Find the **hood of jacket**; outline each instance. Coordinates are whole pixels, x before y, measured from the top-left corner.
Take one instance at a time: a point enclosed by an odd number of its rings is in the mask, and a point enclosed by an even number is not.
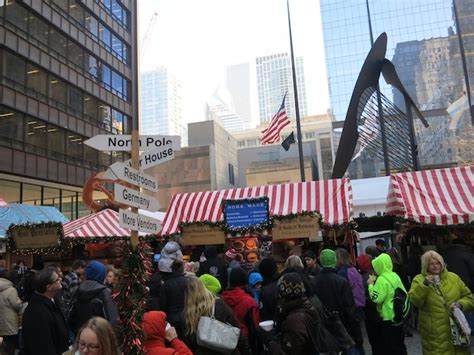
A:
[[[0,292],[2,292],[6,290],[11,287],[13,287],[13,283],[9,280],[4,278],[0,278]]]
[[[107,289],[107,286],[96,281],[92,280],[85,280],[80,284],[76,294],[78,301],[82,303],[87,302],[95,298],[99,297],[100,293]]]
[[[143,319],[143,329],[146,334],[146,342],[158,342],[164,345],[166,334],[165,335],[166,319],[166,314],[161,311],[149,311],[144,314]]]
[[[372,261],[372,265],[375,272],[380,276],[384,274],[385,273],[392,272],[393,266],[392,260],[390,256],[385,253],[383,253],[377,257],[373,260]]]
[[[371,271],[373,270],[371,262],[372,258],[371,256],[367,255],[361,255],[357,257],[357,263],[362,273],[366,273]]]
[[[244,301],[247,297],[251,297],[243,288],[239,287],[235,287],[231,289],[223,292],[221,297],[229,306],[234,307],[238,304]]]

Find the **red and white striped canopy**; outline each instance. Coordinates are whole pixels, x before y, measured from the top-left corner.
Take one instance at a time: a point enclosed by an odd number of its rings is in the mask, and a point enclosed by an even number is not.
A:
[[[352,191],[350,179],[335,179],[333,180],[315,181],[300,183],[292,183],[254,187],[239,188],[226,190],[175,194],[170,201],[163,223],[162,236],[180,232],[179,226],[183,222],[188,223],[204,221],[213,222],[219,222],[223,220],[222,201],[230,199],[232,200],[262,197],[269,197],[269,210],[270,216],[282,216],[299,213],[306,211],[316,211],[322,214],[323,224],[341,224],[349,222],[352,215]]]
[[[467,166],[454,168],[420,171],[395,174],[391,176],[388,196],[386,206],[386,213],[403,217],[421,223],[426,223],[442,225],[460,224],[474,221],[474,166]]]
[[[109,237],[128,237],[132,234],[129,228],[122,228],[119,224],[119,219],[118,212],[110,209],[106,209],[69,222],[63,225],[64,236],[67,238],[80,238]],[[144,235],[143,233],[139,233],[140,235]]]

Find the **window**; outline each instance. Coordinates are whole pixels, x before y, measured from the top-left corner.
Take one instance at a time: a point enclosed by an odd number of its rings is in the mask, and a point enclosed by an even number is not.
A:
[[[66,12],[68,11],[68,0],[53,0],[54,3],[61,9]]]
[[[99,77],[98,76],[98,62],[95,56],[86,53],[86,62],[85,60],[86,70],[89,74],[95,78]]]
[[[17,2],[7,1],[5,9],[5,19],[13,24],[22,30],[26,33],[27,31],[28,11],[22,6],[16,3]]]
[[[123,79],[121,75],[114,71],[112,71],[112,89],[117,92],[120,96],[123,96],[124,91],[123,84]]]
[[[71,86],[69,86],[68,91],[68,108],[73,114],[80,115],[83,113],[83,96],[82,91]]]
[[[8,108],[4,107],[0,107],[0,136],[2,136],[19,141],[23,141],[23,119],[22,115]]]
[[[100,39],[105,45],[106,46],[110,48],[111,44],[111,34],[110,30],[103,25],[101,24],[99,24]]]
[[[98,151],[95,149],[88,146],[84,145],[84,156],[86,161],[91,162],[95,164],[97,164],[98,158]]]
[[[41,205],[41,186],[37,185],[23,184],[23,197],[21,203],[25,204],[34,205]]]
[[[36,147],[47,149],[47,127],[46,123],[36,118],[28,117],[26,121],[26,132],[25,141],[30,144]],[[45,151],[36,149],[34,151],[45,155]]]
[[[66,153],[65,152],[65,131],[62,129],[56,126],[51,125],[47,125],[47,132],[48,150],[52,152],[56,152],[62,154]],[[54,153],[52,155],[54,158]]]
[[[228,163],[229,182],[230,183],[228,184],[235,185],[234,168],[232,164]]]
[[[68,56],[69,60],[74,63],[82,69],[83,67],[84,53],[82,49],[78,46],[72,42],[69,43]]]
[[[25,61],[8,52],[3,51],[3,75],[14,82],[23,85],[25,85],[26,64]]]
[[[71,0],[70,3],[69,10],[69,14],[77,21],[82,25],[84,25],[84,10],[75,0]]]
[[[63,56],[65,58],[67,58],[67,41],[66,37],[61,34],[56,30],[51,28],[50,33],[50,47],[59,54]]]
[[[109,67],[103,64],[101,64],[102,74],[102,82],[107,86],[105,87],[110,88],[111,86],[111,71]]]
[[[108,106],[104,104],[100,104],[102,105],[99,105],[99,122],[102,122],[105,129],[110,130],[111,128],[111,108]]]
[[[83,155],[83,138],[80,136],[71,132],[66,132],[67,136],[67,154],[73,157],[77,158],[82,159]]]
[[[29,21],[29,32],[32,37],[36,39],[40,42],[47,45],[48,43],[49,28],[47,23],[35,16],[30,16]]]
[[[98,118],[98,104],[99,106],[97,99],[89,95],[85,94],[84,97],[84,115],[85,115],[93,119],[93,120],[97,120]]]
[[[115,132],[112,133],[121,134],[123,134],[123,125],[124,117],[125,115],[118,111],[114,110],[112,110],[112,126],[115,131]]]
[[[112,34],[111,39],[112,47],[112,51],[116,53],[118,56],[123,57],[124,57],[123,52],[123,46],[122,42],[119,38]]]
[[[51,75],[50,74],[49,83],[49,98],[61,104],[59,108],[66,109],[62,106],[67,104],[66,96],[67,92],[67,87],[65,83],[60,79]]]
[[[88,14],[85,18],[85,28],[96,38],[98,38],[98,22],[96,18],[91,15]]]
[[[32,90],[36,93],[46,98],[47,92],[47,76],[45,72],[37,67],[31,64],[27,64],[27,87]]]

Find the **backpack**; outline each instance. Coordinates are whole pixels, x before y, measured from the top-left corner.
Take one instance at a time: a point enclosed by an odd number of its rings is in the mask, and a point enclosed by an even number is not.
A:
[[[85,302],[80,301],[75,297],[68,316],[68,322],[72,331],[76,334],[83,324],[92,318],[96,316],[106,318],[103,299],[101,298],[102,292],[97,295],[97,296],[90,300]]]
[[[400,287],[395,288],[391,282],[386,277],[382,276],[390,285],[393,289],[394,287],[393,303],[394,317],[392,323],[396,326],[403,324],[408,318],[410,313],[411,305],[409,301],[407,292]]]

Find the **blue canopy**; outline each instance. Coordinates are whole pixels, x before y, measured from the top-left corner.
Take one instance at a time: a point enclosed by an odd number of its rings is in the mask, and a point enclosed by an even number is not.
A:
[[[7,230],[11,224],[23,224],[30,223],[28,224],[54,222],[65,223],[69,221],[59,210],[54,207],[17,204],[11,204],[6,207],[0,207],[0,239],[5,238]]]

